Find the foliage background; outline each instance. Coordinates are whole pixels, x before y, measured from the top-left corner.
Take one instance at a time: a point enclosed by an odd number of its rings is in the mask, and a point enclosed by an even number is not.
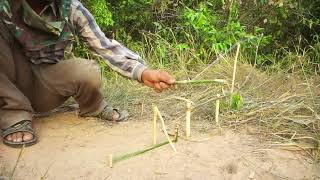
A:
[[[170,48],[192,51],[196,59],[200,60],[206,63],[215,56],[220,53],[228,51],[236,42],[242,42],[245,48],[245,53],[249,62],[254,63],[263,68],[275,66],[283,68],[290,68],[295,64],[295,60],[287,56],[293,52],[298,54],[307,52],[308,56],[307,62],[311,67],[313,72],[318,71],[319,57],[320,9],[320,1],[308,0],[210,0],[206,1],[200,0],[195,1],[185,0],[122,0],[116,1],[112,0],[84,0],[83,2],[96,18],[97,21],[108,37],[115,38],[131,48],[138,51],[145,50],[150,43],[156,47],[162,63],[174,62],[170,56]],[[259,46],[258,58],[253,55],[257,54],[255,46]]]

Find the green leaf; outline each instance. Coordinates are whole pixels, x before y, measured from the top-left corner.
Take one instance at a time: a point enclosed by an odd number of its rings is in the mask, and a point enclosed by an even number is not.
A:
[[[231,108],[234,110],[240,110],[243,106],[243,99],[241,95],[242,94],[237,93],[235,94],[233,94],[231,98]]]

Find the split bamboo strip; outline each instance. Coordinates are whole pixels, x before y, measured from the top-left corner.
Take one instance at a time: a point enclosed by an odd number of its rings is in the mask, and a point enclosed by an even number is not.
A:
[[[109,156],[109,167],[112,168],[113,166],[113,155],[111,153]]]
[[[158,115],[154,104],[153,107],[153,145],[156,145],[157,143],[157,129],[156,131],[157,125],[157,115]]]
[[[236,55],[234,63],[233,73],[232,84],[231,89],[231,93],[232,95],[234,91],[235,79],[236,77],[237,63],[240,50],[240,44],[238,44],[237,48]]]
[[[190,138],[191,134],[191,116],[192,104],[189,102],[187,102],[187,106],[186,117],[186,137],[189,138]]]
[[[158,108],[156,107],[158,106],[154,106],[156,111],[157,111],[158,116],[162,124],[163,131],[165,135],[168,140],[170,145],[174,151],[174,152],[178,152],[177,151],[169,136],[167,131],[166,128],[164,120]]]
[[[176,81],[175,84],[199,84],[214,83],[223,83],[223,84],[227,83],[227,81],[222,79],[213,79],[211,80],[186,80]]]

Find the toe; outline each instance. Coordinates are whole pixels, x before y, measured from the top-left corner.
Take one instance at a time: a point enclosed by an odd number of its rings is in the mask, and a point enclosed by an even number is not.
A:
[[[31,133],[25,132],[24,131],[23,137],[23,141],[29,141],[33,139],[33,135]]]
[[[17,132],[16,135],[16,139],[17,137],[16,142],[22,142],[23,133],[21,132]]]
[[[12,135],[11,134],[6,136],[6,140],[11,141],[13,141]]]
[[[13,142],[17,142],[17,135],[18,134],[14,133],[10,136],[12,136],[12,140]]]

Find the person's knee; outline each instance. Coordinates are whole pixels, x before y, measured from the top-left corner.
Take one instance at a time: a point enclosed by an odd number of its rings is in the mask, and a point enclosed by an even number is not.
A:
[[[85,60],[80,60],[81,62],[78,66],[76,71],[78,71],[77,76],[77,81],[81,84],[88,86],[91,88],[100,88],[100,87],[102,83],[102,79],[100,67],[93,61]]]

